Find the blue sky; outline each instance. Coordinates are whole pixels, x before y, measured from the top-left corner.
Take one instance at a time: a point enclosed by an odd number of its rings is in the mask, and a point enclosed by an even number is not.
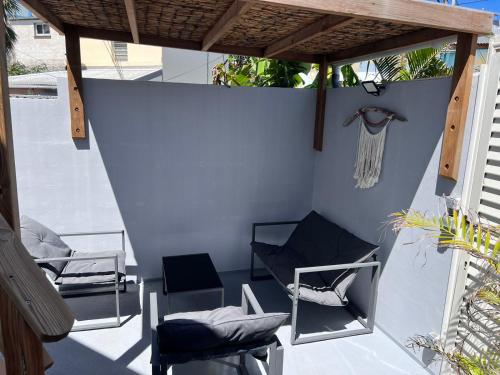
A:
[[[482,9],[499,14],[500,14],[500,0],[458,0],[458,4],[465,7],[469,7],[477,9]]]

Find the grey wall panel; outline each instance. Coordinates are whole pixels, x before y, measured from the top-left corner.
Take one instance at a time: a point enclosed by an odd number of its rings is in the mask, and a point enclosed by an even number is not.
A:
[[[472,119],[470,114],[463,147],[460,178],[456,184],[438,176],[443,126],[445,119],[451,81],[447,78],[395,83],[389,85],[385,93],[379,97],[368,96],[362,88],[333,89],[328,92],[324,149],[316,158],[313,208],[367,241],[381,244],[380,258],[383,264],[379,290],[379,300],[376,320],[378,325],[403,346],[412,335],[440,332],[451,260],[451,251],[439,252],[432,241],[420,241],[423,232],[407,231],[395,235],[387,224],[391,213],[410,208],[437,214],[442,194],[460,198]],[[373,105],[387,108],[405,116],[409,122],[393,122],[389,127],[381,176],[378,184],[367,190],[356,189],[353,177],[359,128],[358,122],[342,128],[343,121],[360,107]],[[352,300],[365,309],[368,291],[365,273],[355,284],[351,291]],[[381,115],[371,113],[371,118],[380,119]],[[471,99],[471,115],[475,99]]]
[[[314,91],[304,90],[235,88],[195,85],[96,80],[88,79],[84,82],[86,110],[89,123],[89,141],[74,143],[70,136],[65,82],[60,83],[60,99],[13,99],[12,104],[20,205],[21,211],[59,230],[126,228],[129,241],[129,264],[136,264],[143,277],[160,277],[160,256],[196,252],[210,252],[219,271],[248,268],[251,222],[302,217],[311,209],[314,159],[312,144],[314,113]],[[101,238],[94,241],[79,241],[75,247],[117,247],[119,242]]]

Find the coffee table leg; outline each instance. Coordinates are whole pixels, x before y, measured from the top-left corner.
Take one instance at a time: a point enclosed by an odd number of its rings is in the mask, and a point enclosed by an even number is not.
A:
[[[165,271],[163,267],[162,270],[162,280],[163,294],[165,295],[167,294],[166,287],[166,282]]]
[[[166,314],[168,315],[170,312],[169,299],[169,295],[170,294],[166,293]]]
[[[224,298],[224,288],[222,288],[221,291],[221,307],[224,307],[224,301],[225,303]]]

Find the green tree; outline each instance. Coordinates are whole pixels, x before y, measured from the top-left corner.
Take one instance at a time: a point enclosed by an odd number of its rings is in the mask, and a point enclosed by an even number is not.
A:
[[[6,29],[6,51],[8,55],[12,55],[14,49],[14,45],[17,40],[17,36],[14,30],[10,24],[9,20],[15,17],[18,13],[20,9],[18,2],[15,0],[3,0],[4,8],[4,21]]]
[[[390,56],[368,61],[367,66],[367,72],[371,65],[374,65],[382,81],[389,82],[448,76],[452,74],[453,70],[447,66],[445,62],[440,58],[443,50],[444,49],[426,48],[398,55]],[[350,65],[342,66],[342,72],[344,76],[343,82],[344,86],[358,86],[360,80]]]
[[[471,357],[466,355],[463,350],[464,344],[467,338],[459,339],[455,348],[451,351],[442,344],[426,336],[418,335],[410,339],[408,343],[409,347],[430,349],[452,365],[458,373],[470,375],[499,375],[500,369],[500,227],[490,225],[479,220],[475,223],[470,222],[468,216],[459,211],[454,211],[452,215],[433,216],[417,211],[409,210],[393,214],[390,223],[395,233],[405,229],[416,229],[423,230],[427,236],[436,240],[439,248],[446,248],[467,253],[476,259],[484,270],[481,282],[470,285],[464,302],[463,325],[468,327],[469,331],[481,336],[489,345],[490,349],[484,349],[477,355]],[[484,316],[489,317],[487,325],[484,320]]]
[[[215,66],[213,72],[213,80],[214,84],[222,84],[232,86],[282,87],[297,87],[305,83],[299,73],[307,74],[311,69],[311,64],[293,62],[271,59],[230,55],[225,62]]]

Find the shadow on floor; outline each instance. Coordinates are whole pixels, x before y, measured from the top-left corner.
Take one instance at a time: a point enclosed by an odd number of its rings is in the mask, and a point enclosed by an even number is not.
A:
[[[47,375],[66,375],[70,374],[87,375],[147,375],[151,374],[150,359],[151,338],[150,321],[150,292],[157,292],[160,315],[165,313],[167,300],[163,295],[161,281],[155,280],[139,284],[136,289],[130,289],[130,296],[122,296],[126,310],[129,299],[133,312],[137,306],[137,300],[140,304],[140,313],[134,316],[119,328],[104,329],[71,333],[69,337],[57,343],[48,344],[47,348],[55,363]],[[429,374],[419,366],[400,348],[378,330],[374,334],[293,346],[290,345],[290,325],[280,328],[278,335],[285,348],[285,362],[284,375],[422,375]],[[248,272],[225,272],[220,275],[225,288],[226,305],[241,305],[241,285],[246,283],[250,285],[265,312],[291,312],[291,300],[275,281],[249,282]],[[318,332],[350,326],[353,319],[340,309],[325,308],[312,304],[304,303],[299,306],[301,317],[299,328],[304,332]],[[236,375],[236,370],[213,362],[194,362],[175,366],[171,370],[172,375]],[[178,309],[200,310],[212,308],[220,301],[220,296],[216,293],[207,295],[185,296],[176,302]],[[84,307],[88,310],[106,311],[107,307],[100,306],[102,297],[111,296],[90,296],[71,308]],[[261,363],[251,358],[247,358],[250,375],[260,375],[265,374]]]
[[[75,317],[78,321],[98,319],[111,318],[116,316],[115,297],[114,292],[90,295],[74,296],[65,296],[65,301],[72,311]],[[141,314],[140,287],[134,283],[127,283],[127,293],[120,293],[120,312],[121,316],[131,316]]]
[[[87,375],[93,374],[120,375],[138,375],[139,373],[127,368],[127,364],[120,361],[116,361],[78,342],[69,336],[60,343],[47,344],[45,345],[54,361],[53,366],[47,370],[47,374],[64,374],[68,375],[72,374]],[[65,346],[62,349],[61,344]]]

